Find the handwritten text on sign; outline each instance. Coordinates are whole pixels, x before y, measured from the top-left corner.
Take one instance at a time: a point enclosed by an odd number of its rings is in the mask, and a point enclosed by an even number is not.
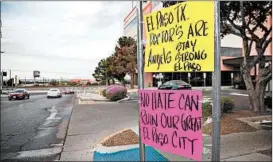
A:
[[[202,91],[184,90],[177,91],[167,90],[139,90],[140,112],[140,117],[141,139],[143,143],[159,149],[163,151],[179,155],[196,160],[202,161],[203,140],[202,135]]]
[[[214,3],[207,1],[205,2],[198,1],[194,2],[185,2],[147,14],[144,18],[145,27],[147,32],[146,37],[147,42],[145,50],[145,72],[167,72],[182,71],[186,72],[199,71],[214,71]]]

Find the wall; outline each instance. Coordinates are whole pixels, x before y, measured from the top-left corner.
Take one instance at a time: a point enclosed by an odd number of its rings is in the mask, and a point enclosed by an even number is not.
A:
[[[227,59],[231,59],[236,57],[226,56],[221,56],[221,61],[220,59],[221,63],[221,71],[235,71],[235,69],[231,66],[230,66],[223,64],[223,60]]]
[[[124,35],[127,36],[134,37],[132,38],[137,39],[137,20],[136,18],[137,14],[137,10],[135,6],[130,13],[125,17],[124,22]],[[150,83],[152,87],[152,73],[144,73],[144,86],[147,88]],[[143,15],[144,15],[151,12],[152,11],[152,7],[153,1],[152,3],[151,1],[144,4],[143,5]],[[143,41],[145,44],[146,36],[146,31],[143,23],[143,30],[144,28],[143,35]]]

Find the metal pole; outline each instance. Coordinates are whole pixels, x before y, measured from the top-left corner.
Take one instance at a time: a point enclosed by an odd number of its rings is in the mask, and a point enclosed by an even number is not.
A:
[[[26,86],[26,76],[25,78],[25,88]]]
[[[214,50],[215,48],[214,59],[214,71],[212,76],[213,80],[213,109],[212,114],[213,122],[212,143],[212,161],[220,161],[220,147],[221,137],[220,133],[221,127],[220,129],[221,103],[220,101],[221,97],[221,84],[221,75],[220,54],[220,49],[221,51],[220,42],[220,1],[214,1],[214,12],[215,16],[214,25],[215,29],[214,30],[214,39],[215,45]]]
[[[11,77],[11,69],[8,71],[10,71],[10,75],[11,87],[13,90],[13,79]]]
[[[143,20],[142,3],[142,1],[138,1],[137,16],[137,22],[138,20],[137,27],[137,57],[138,75],[138,89],[144,89],[144,76],[143,61],[144,63],[143,56]],[[141,139],[141,135],[140,120],[139,122],[139,147],[140,157],[140,161],[145,161],[145,146],[142,142]]]
[[[1,89],[0,94],[2,94],[3,84],[3,71],[1,71]]]

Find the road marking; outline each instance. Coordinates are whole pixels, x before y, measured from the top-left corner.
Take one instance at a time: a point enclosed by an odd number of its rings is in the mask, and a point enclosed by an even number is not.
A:
[[[46,120],[57,119],[62,119],[59,117],[54,117],[57,115],[58,111],[55,106],[53,106],[47,111],[51,112],[49,117],[47,118],[46,119]]]
[[[250,96],[248,94],[244,94],[236,93],[230,93],[230,95],[243,96],[248,97],[246,96]]]
[[[24,151],[18,152],[16,152],[20,154],[19,155],[15,157],[11,158],[14,159],[21,159],[30,158],[45,157],[57,155],[57,154],[61,153],[62,149],[61,147],[55,147],[53,148],[46,149],[34,150]]]

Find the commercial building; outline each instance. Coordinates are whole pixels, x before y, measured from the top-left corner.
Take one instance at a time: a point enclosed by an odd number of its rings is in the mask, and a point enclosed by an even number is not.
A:
[[[225,37],[225,38],[221,40],[221,85],[224,85],[228,86],[233,84],[234,76],[240,75],[240,66],[242,62],[243,58],[243,43],[241,37],[230,35]],[[163,73],[163,81],[174,80],[183,80],[189,82],[194,86],[212,86],[212,72],[193,72],[189,73],[185,72],[172,72],[170,73]],[[124,35],[130,37],[137,39],[137,11],[136,6],[132,6],[132,10],[125,16],[124,23]],[[143,4],[143,13],[144,15],[160,9],[163,7],[161,1],[148,1]],[[158,74],[157,73],[145,72],[144,75],[144,87],[153,87],[157,86],[158,79],[154,77]],[[271,43],[265,53],[266,57],[268,61],[272,60],[272,46]],[[252,69],[251,73],[254,78],[257,73],[257,67]],[[145,44],[146,41],[146,32],[144,27],[143,40]],[[253,46],[253,50],[251,52],[251,56],[255,57],[256,54]],[[272,24],[271,17],[268,23]]]

